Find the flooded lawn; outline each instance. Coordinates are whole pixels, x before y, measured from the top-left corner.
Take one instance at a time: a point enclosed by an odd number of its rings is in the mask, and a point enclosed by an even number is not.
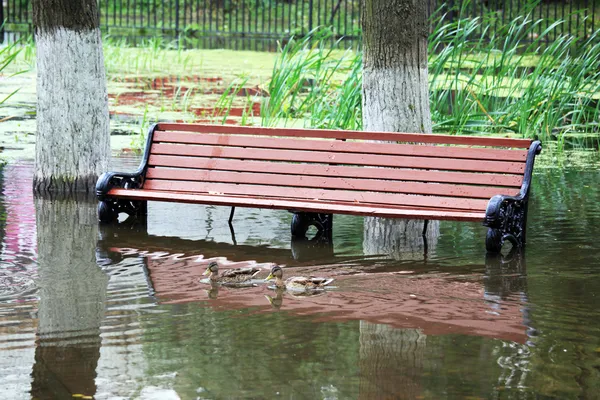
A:
[[[105,50],[108,95],[110,115],[111,143],[113,149],[131,151],[143,146],[140,135],[146,133],[149,125],[157,121],[168,121],[239,124],[252,125],[260,120],[260,104],[268,95],[264,88],[272,71],[275,55],[271,53],[220,50],[183,52],[170,50],[153,51],[109,46]],[[0,74],[0,100],[17,91],[0,108],[0,158],[7,160],[33,159],[36,127],[36,72],[33,58],[19,61]],[[233,58],[235,62],[227,62]]]
[[[600,398],[600,187],[600,170],[543,168],[578,157],[573,164],[586,165],[588,157],[597,163],[597,152],[543,153],[534,180],[526,254],[486,257],[484,247],[485,228],[477,224],[441,222],[439,236],[430,237],[426,247],[422,239],[378,243],[366,235],[362,217],[335,216],[333,246],[313,241],[290,241],[290,213],[270,210],[236,209],[233,232],[228,225],[229,208],[150,203],[147,225],[97,226],[95,200],[34,198],[31,192],[32,162],[10,162],[0,168],[0,398],[15,399],[220,399],[224,398],[353,399]],[[196,60],[176,52],[138,55],[134,64],[126,64],[128,49],[115,49],[107,56],[112,149],[127,149],[143,144],[135,139],[154,120],[239,123],[252,124],[258,116],[273,58],[241,51],[230,68],[222,69],[224,53],[215,52]],[[35,128],[35,74],[30,72],[10,78],[0,93],[21,89],[0,112],[0,144],[5,160],[32,158]],[[261,281],[275,264],[283,266],[286,275],[317,275],[335,278],[334,288],[310,297],[273,290]],[[212,286],[199,281],[209,262],[217,261],[222,269],[251,266],[260,267],[255,286],[239,288]],[[134,170],[139,162],[133,158],[115,158],[111,170]],[[239,63],[250,67],[247,79],[234,74]],[[173,67],[164,73],[165,62]]]
[[[485,257],[484,228],[476,224],[442,222],[439,236],[429,239],[426,251],[421,242],[389,251],[365,237],[362,217],[335,216],[333,246],[304,241],[290,242],[288,212],[248,209],[237,209],[232,233],[227,223],[230,209],[189,205],[150,203],[147,226],[97,227],[94,202],[83,199],[58,200],[34,198],[31,192],[32,163],[10,163],[0,169],[0,397],[10,399],[65,399],[88,396],[98,399],[220,399],[224,398],[345,399],[359,398],[414,399],[541,398],[596,399],[600,392],[600,187],[600,172],[537,168],[530,211],[526,256]],[[264,284],[242,288],[214,287],[200,282],[202,272],[213,259],[225,267],[258,266],[259,280],[267,276],[272,265],[282,265],[287,276],[312,274],[333,277],[335,287],[316,296],[298,296],[273,290]],[[131,158],[114,159],[115,169],[133,169],[138,161]]]

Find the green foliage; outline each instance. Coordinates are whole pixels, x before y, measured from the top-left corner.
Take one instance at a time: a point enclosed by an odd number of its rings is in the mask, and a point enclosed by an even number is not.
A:
[[[234,104],[234,100],[238,97],[240,93],[244,88],[248,82],[249,78],[247,75],[243,75],[231,82],[217,101],[214,110],[215,110],[214,115],[217,123],[226,124],[228,118]],[[243,109],[241,125],[245,125],[248,118],[252,116],[252,106],[253,102],[250,96],[247,94]]]
[[[103,47],[105,62],[107,73],[120,79],[123,74],[136,74],[152,72],[160,72],[164,69],[165,65],[176,65],[182,70],[190,69],[192,67],[189,52],[178,46],[178,40],[168,40],[160,35],[142,40],[138,47],[143,48],[143,53],[134,48],[125,38],[116,38],[105,34],[103,41]]]
[[[293,38],[281,48],[273,69],[272,77],[268,85],[269,98],[264,102],[261,110],[262,124],[269,126],[295,119],[303,119],[311,127],[327,128],[358,129],[361,125],[362,115],[359,107],[362,77],[362,56],[349,51],[341,53],[332,49],[331,44],[333,34],[330,30],[319,28],[299,40]]]
[[[587,39],[570,36],[560,36],[553,40],[548,40],[548,36],[563,22],[559,21],[540,31],[541,20],[533,20],[529,14],[514,19],[495,30],[496,34],[479,19],[460,18],[453,22],[446,22],[442,19],[434,28],[430,42],[430,51],[441,49],[438,54],[432,55],[429,62],[432,116],[435,131],[460,134],[471,133],[514,133],[520,136],[562,141],[566,135],[583,132],[592,133],[597,136],[600,131],[597,123],[599,115],[598,96],[600,89],[600,43],[597,31]]]
[[[14,62],[21,50],[21,49],[16,41],[5,46],[0,46],[0,74],[4,70],[11,64]],[[16,93],[19,90],[17,89],[3,98],[0,98],[0,106]],[[19,72],[11,74],[11,76],[18,74]]]
[[[538,137],[545,141],[555,141],[557,150],[562,150],[567,137],[572,148],[576,137],[585,137],[585,146],[598,146],[600,139],[600,32],[596,31],[587,39],[570,36],[560,36],[553,40],[547,38],[563,21],[557,21],[540,31],[540,22],[525,14],[493,29],[477,18],[458,18],[448,22],[442,16],[431,32],[429,47],[430,100],[434,131],[452,134],[509,134],[521,137]],[[292,40],[281,48],[268,87],[270,96],[264,103],[261,116],[263,125],[272,125],[300,118],[309,127],[348,129],[362,129],[361,105],[362,65],[362,54],[349,51],[341,54],[330,49],[331,31],[320,29],[299,40]]]

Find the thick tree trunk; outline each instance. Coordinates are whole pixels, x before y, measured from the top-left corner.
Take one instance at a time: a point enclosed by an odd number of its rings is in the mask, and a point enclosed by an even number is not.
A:
[[[364,53],[363,64],[363,126],[366,131],[386,131],[432,133],[429,102],[427,56],[428,32],[427,0],[364,0],[362,20]],[[424,221],[388,220],[377,218],[365,218],[365,228],[364,251],[368,254],[388,253],[396,258],[422,258],[426,248],[422,235]],[[428,227],[427,245],[429,251],[434,250],[439,232],[439,222],[430,220]]]
[[[67,192],[76,191],[92,192],[98,175],[107,170],[110,154],[108,100],[100,30],[96,0],[33,0],[33,20],[35,27],[37,50],[37,127],[34,187],[39,191]]]
[[[41,399],[70,398],[73,394],[94,395],[96,390],[95,380],[101,345],[100,328],[104,315],[108,277],[96,264],[95,251],[98,232],[95,203],[71,200],[54,200],[35,198],[39,274],[39,301],[37,343],[32,378],[32,396]]]
[[[421,394],[421,387],[420,382],[423,369],[423,361],[426,342],[426,336],[416,329],[396,329],[389,326],[369,323],[361,320],[360,325],[360,370],[359,399],[417,399]]]

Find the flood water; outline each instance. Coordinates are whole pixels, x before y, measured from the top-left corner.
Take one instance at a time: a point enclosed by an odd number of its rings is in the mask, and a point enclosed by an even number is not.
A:
[[[398,240],[388,247],[365,236],[362,217],[335,216],[333,246],[310,242],[290,242],[289,212],[238,208],[232,233],[228,225],[229,208],[150,203],[147,226],[97,227],[94,201],[34,198],[31,192],[32,163],[12,163],[0,168],[0,399],[69,399],[88,395],[96,399],[432,399],[600,399],[600,240],[600,170],[536,169],[528,228],[528,246],[524,256],[486,257],[484,247],[485,228],[477,224],[441,222],[438,235],[429,238],[426,250],[421,243]],[[274,292],[265,285],[242,288],[213,287],[198,282],[211,259],[230,267],[254,265],[264,268],[263,279],[273,264],[283,265],[286,273],[335,277],[334,288],[318,296],[302,297]],[[115,165],[134,170],[138,160],[118,159]]]

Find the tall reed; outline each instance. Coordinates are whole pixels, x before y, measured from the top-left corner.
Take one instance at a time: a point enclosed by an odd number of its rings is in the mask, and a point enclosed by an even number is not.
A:
[[[565,137],[590,136],[600,143],[600,32],[596,31],[587,39],[571,36],[549,37],[563,21],[558,21],[541,30],[541,21],[534,20],[528,15],[520,16],[501,25],[499,21],[476,18],[459,18],[449,21],[442,15],[432,29],[429,47],[429,76],[431,108],[434,131],[452,134],[509,134],[521,137],[538,137],[544,140],[554,140],[560,145]],[[349,129],[360,129],[362,125],[361,107],[362,59],[360,52],[337,52],[330,49],[328,30],[318,30],[310,37],[291,41],[281,48],[268,89],[270,96],[262,106],[262,123],[268,125],[287,123],[296,119],[304,121],[304,126]],[[495,31],[490,29],[490,23],[499,24]]]
[[[13,63],[14,63],[21,49],[16,42],[4,46],[0,46],[0,75],[4,70],[8,70],[8,67]],[[0,98],[0,107],[4,103],[18,91],[18,89],[6,95],[4,98]],[[20,73],[21,72],[13,72],[10,76]]]
[[[356,107],[356,101],[360,99],[362,62],[361,57],[349,50],[345,52],[333,50],[331,45],[332,31],[320,28],[313,31],[307,36],[297,40],[293,38],[281,48],[273,69],[272,76],[267,86],[268,96],[261,109],[262,125],[284,124],[292,120],[304,120],[312,127],[349,129],[359,127],[361,118],[360,107]],[[352,110],[345,108],[352,106]]]
[[[600,43],[597,30],[588,40],[570,36],[560,36],[551,42],[548,37],[562,21],[555,22],[540,32],[539,25],[541,21],[533,21],[528,14],[514,19],[498,30],[496,35],[488,35],[489,30],[481,20],[461,18],[452,22],[444,22],[443,18],[434,29],[430,42],[430,50],[441,49],[439,53],[431,55],[429,65],[432,116],[435,131],[460,134],[473,133],[504,133],[509,132],[525,137],[537,136],[545,140],[559,139],[566,134],[582,132],[598,134],[600,79]]]

